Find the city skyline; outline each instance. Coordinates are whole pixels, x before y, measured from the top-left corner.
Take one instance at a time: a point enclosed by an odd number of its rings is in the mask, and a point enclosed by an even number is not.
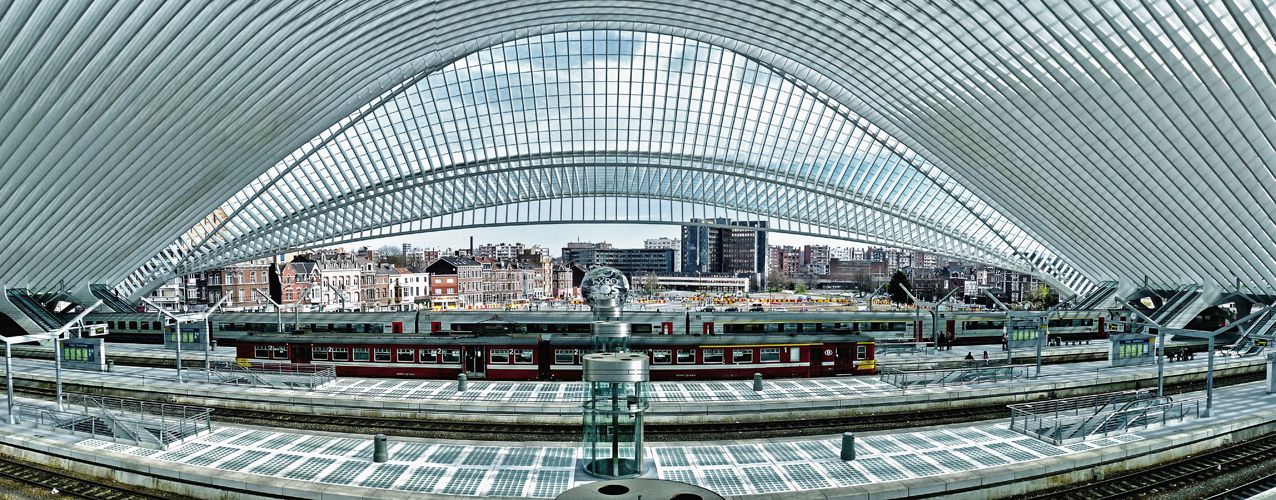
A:
[[[617,248],[642,248],[645,240],[663,237],[674,239],[680,238],[681,225],[585,224],[547,224],[538,225],[459,229],[373,239],[333,246],[328,248],[343,247],[351,251],[364,246],[376,249],[386,246],[401,247],[403,243],[409,243],[417,248],[454,249],[468,248],[472,235],[475,247],[482,244],[522,243],[528,246],[541,246],[549,248],[555,255],[570,242],[610,243]],[[864,248],[872,245],[844,240],[791,234],[772,231],[768,233],[769,246],[826,245],[832,247],[851,247]]]

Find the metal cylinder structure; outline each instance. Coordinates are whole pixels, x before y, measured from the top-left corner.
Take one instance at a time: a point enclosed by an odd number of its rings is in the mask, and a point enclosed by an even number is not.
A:
[[[630,342],[631,324],[627,322],[613,321],[594,321],[590,325],[592,343],[594,352],[607,353],[625,352],[629,351]]]
[[[651,479],[622,479],[586,483],[563,492],[554,500],[640,500],[644,497],[657,500],[724,500],[721,495],[702,487],[675,481]]]
[[[649,407],[648,395],[649,369],[648,356],[641,354],[625,352],[621,353],[593,353],[583,357],[583,378],[587,396],[583,408],[583,450],[585,472],[596,477],[610,479],[637,477],[643,474],[643,415]]]

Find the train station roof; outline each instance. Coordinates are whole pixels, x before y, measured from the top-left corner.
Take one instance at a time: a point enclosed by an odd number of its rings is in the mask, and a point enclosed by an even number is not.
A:
[[[406,233],[485,225],[572,222],[684,223],[695,217],[767,220],[769,229],[925,250],[1038,274],[1069,291],[1085,291],[1097,281],[1142,279],[1230,288],[1239,283],[1271,294],[1276,286],[1275,153],[1274,9],[1252,1],[1019,3],[785,2],[710,0],[683,5],[644,1],[520,2],[509,1],[180,4],[143,0],[125,4],[18,3],[0,13],[0,204],[0,280],[6,287],[55,288],[61,283],[108,283],[125,293],[142,292],[157,279],[283,251]]]

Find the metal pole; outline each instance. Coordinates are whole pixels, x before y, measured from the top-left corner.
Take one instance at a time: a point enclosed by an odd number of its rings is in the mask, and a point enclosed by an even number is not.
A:
[[[6,347],[5,352],[6,382],[7,386],[8,408],[8,418],[9,424],[16,424],[16,420],[13,413],[13,403],[14,395],[11,359],[11,345],[7,342],[5,342]]]
[[[205,315],[204,323],[206,336],[205,334],[204,353],[205,367],[206,383],[211,381],[211,372],[210,352],[212,331],[211,330],[211,323]]]
[[[177,383],[183,383],[182,372],[181,344],[182,338],[180,330],[181,320],[174,320],[174,335],[176,342],[176,357],[177,379]]]
[[[1157,352],[1158,372],[1158,387],[1157,396],[1160,397],[1164,396],[1164,342],[1165,342],[1163,329],[1158,328]],[[1211,336],[1210,341],[1212,347],[1213,338]]]
[[[1211,417],[1213,384],[1213,370],[1215,343],[1215,339],[1214,335],[1209,337],[1208,347],[1209,351],[1208,356],[1207,381],[1207,388],[1206,386],[1207,395],[1206,408],[1204,414],[1206,418]]]
[[[1034,378],[1039,378],[1040,376],[1042,360],[1042,344],[1047,338],[1042,336],[1043,327],[1039,321],[1037,328],[1036,359],[1036,374]]]
[[[58,411],[63,411],[61,373],[61,338],[59,336],[54,338],[55,360],[56,398],[56,407]]]

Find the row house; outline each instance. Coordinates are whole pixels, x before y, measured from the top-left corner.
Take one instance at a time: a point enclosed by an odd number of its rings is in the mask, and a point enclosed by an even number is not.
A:
[[[403,311],[416,309],[428,302],[430,293],[429,274],[422,270],[400,267],[386,267],[386,273],[389,281],[390,303],[390,309]]]
[[[501,260],[479,257],[474,259],[482,265],[483,304],[506,305],[524,300],[522,270],[516,261],[506,260]]]
[[[578,296],[578,289],[574,284],[572,268],[567,265],[557,264],[552,267],[551,276],[551,291],[552,297],[559,299],[569,300]]]
[[[377,311],[390,311],[389,272],[374,261],[365,258],[357,260],[360,270],[360,286],[361,310],[366,312]]]
[[[268,302],[259,293],[270,297],[270,273],[272,262],[268,258],[249,261],[224,267],[208,276],[206,295],[210,304],[214,304],[224,297],[228,297],[222,307],[235,308],[257,307]]]
[[[429,276],[431,304],[436,307],[459,308],[483,305],[483,265],[474,259],[458,256],[446,256],[440,258],[425,269]]]

